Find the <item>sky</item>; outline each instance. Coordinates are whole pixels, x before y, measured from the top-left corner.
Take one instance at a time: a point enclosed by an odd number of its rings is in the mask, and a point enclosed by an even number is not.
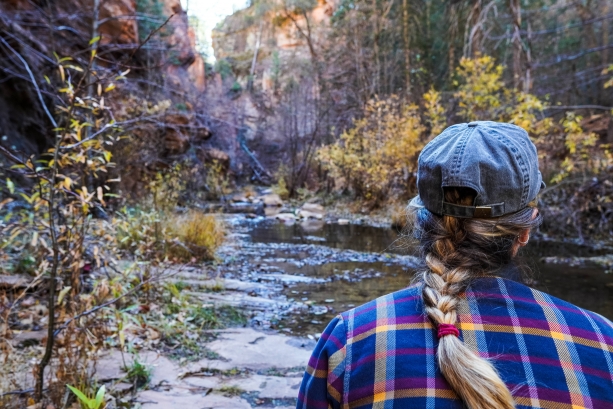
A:
[[[202,25],[199,35],[204,36],[202,43],[206,53],[208,62],[213,62],[215,61],[211,44],[211,33],[216,24],[222,20],[227,16],[238,10],[247,6],[249,0],[181,0],[183,8],[186,9],[189,15],[197,17]]]

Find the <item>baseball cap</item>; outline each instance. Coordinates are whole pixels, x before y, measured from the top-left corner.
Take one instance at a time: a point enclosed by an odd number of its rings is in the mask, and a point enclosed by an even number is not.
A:
[[[409,206],[419,208],[424,207],[436,215],[448,215],[461,218],[484,218],[497,217],[521,210],[534,200],[541,188],[545,187],[538,165],[538,158],[536,148],[525,130],[513,124],[488,121],[476,121],[450,126],[427,144],[419,155],[417,177],[418,196],[410,201]],[[471,207],[449,203],[444,200],[444,191],[445,187],[460,187],[473,189],[477,194]]]

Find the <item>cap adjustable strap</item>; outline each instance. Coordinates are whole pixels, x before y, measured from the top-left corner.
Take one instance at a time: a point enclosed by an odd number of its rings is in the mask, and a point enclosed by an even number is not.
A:
[[[444,202],[443,201],[442,214],[448,215],[460,218],[483,218],[498,217],[504,215],[504,202],[485,206],[465,206]]]

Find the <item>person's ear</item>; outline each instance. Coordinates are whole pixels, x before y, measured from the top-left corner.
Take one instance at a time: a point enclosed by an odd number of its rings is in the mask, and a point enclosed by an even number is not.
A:
[[[528,242],[530,238],[530,231],[531,230],[527,229],[523,231],[517,236],[517,241],[519,245],[523,247],[523,246],[527,245]]]

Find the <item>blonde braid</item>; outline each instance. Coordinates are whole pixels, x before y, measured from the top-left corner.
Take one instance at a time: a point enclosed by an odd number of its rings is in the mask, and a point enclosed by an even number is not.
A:
[[[536,227],[540,222],[540,216],[534,217],[532,206],[536,206],[536,202],[532,202],[527,209],[494,219],[459,219],[449,216],[437,216],[424,209],[416,211],[416,232],[421,242],[427,269],[418,276],[423,283],[422,294],[425,311],[435,326],[443,328],[455,325],[458,319],[457,308],[461,300],[460,296],[473,278],[490,274],[510,261],[514,255],[513,249],[518,235],[523,231]],[[458,337],[446,335],[439,338],[437,357],[439,368],[451,387],[470,409],[514,409],[515,405],[512,395],[492,364],[469,350]],[[469,189],[447,188],[445,192],[446,201],[459,204],[471,204],[476,194]]]
[[[437,352],[438,365],[443,375],[453,389],[470,409],[516,408],[510,392],[491,363],[484,359],[479,357],[466,347],[462,341],[455,336],[443,336],[439,341]],[[429,270],[423,273],[423,288],[422,292],[426,313],[435,324],[455,324],[457,320],[457,306],[460,301],[461,289],[470,277],[471,273],[459,268],[448,270],[443,263],[430,253],[426,257],[426,262]]]

